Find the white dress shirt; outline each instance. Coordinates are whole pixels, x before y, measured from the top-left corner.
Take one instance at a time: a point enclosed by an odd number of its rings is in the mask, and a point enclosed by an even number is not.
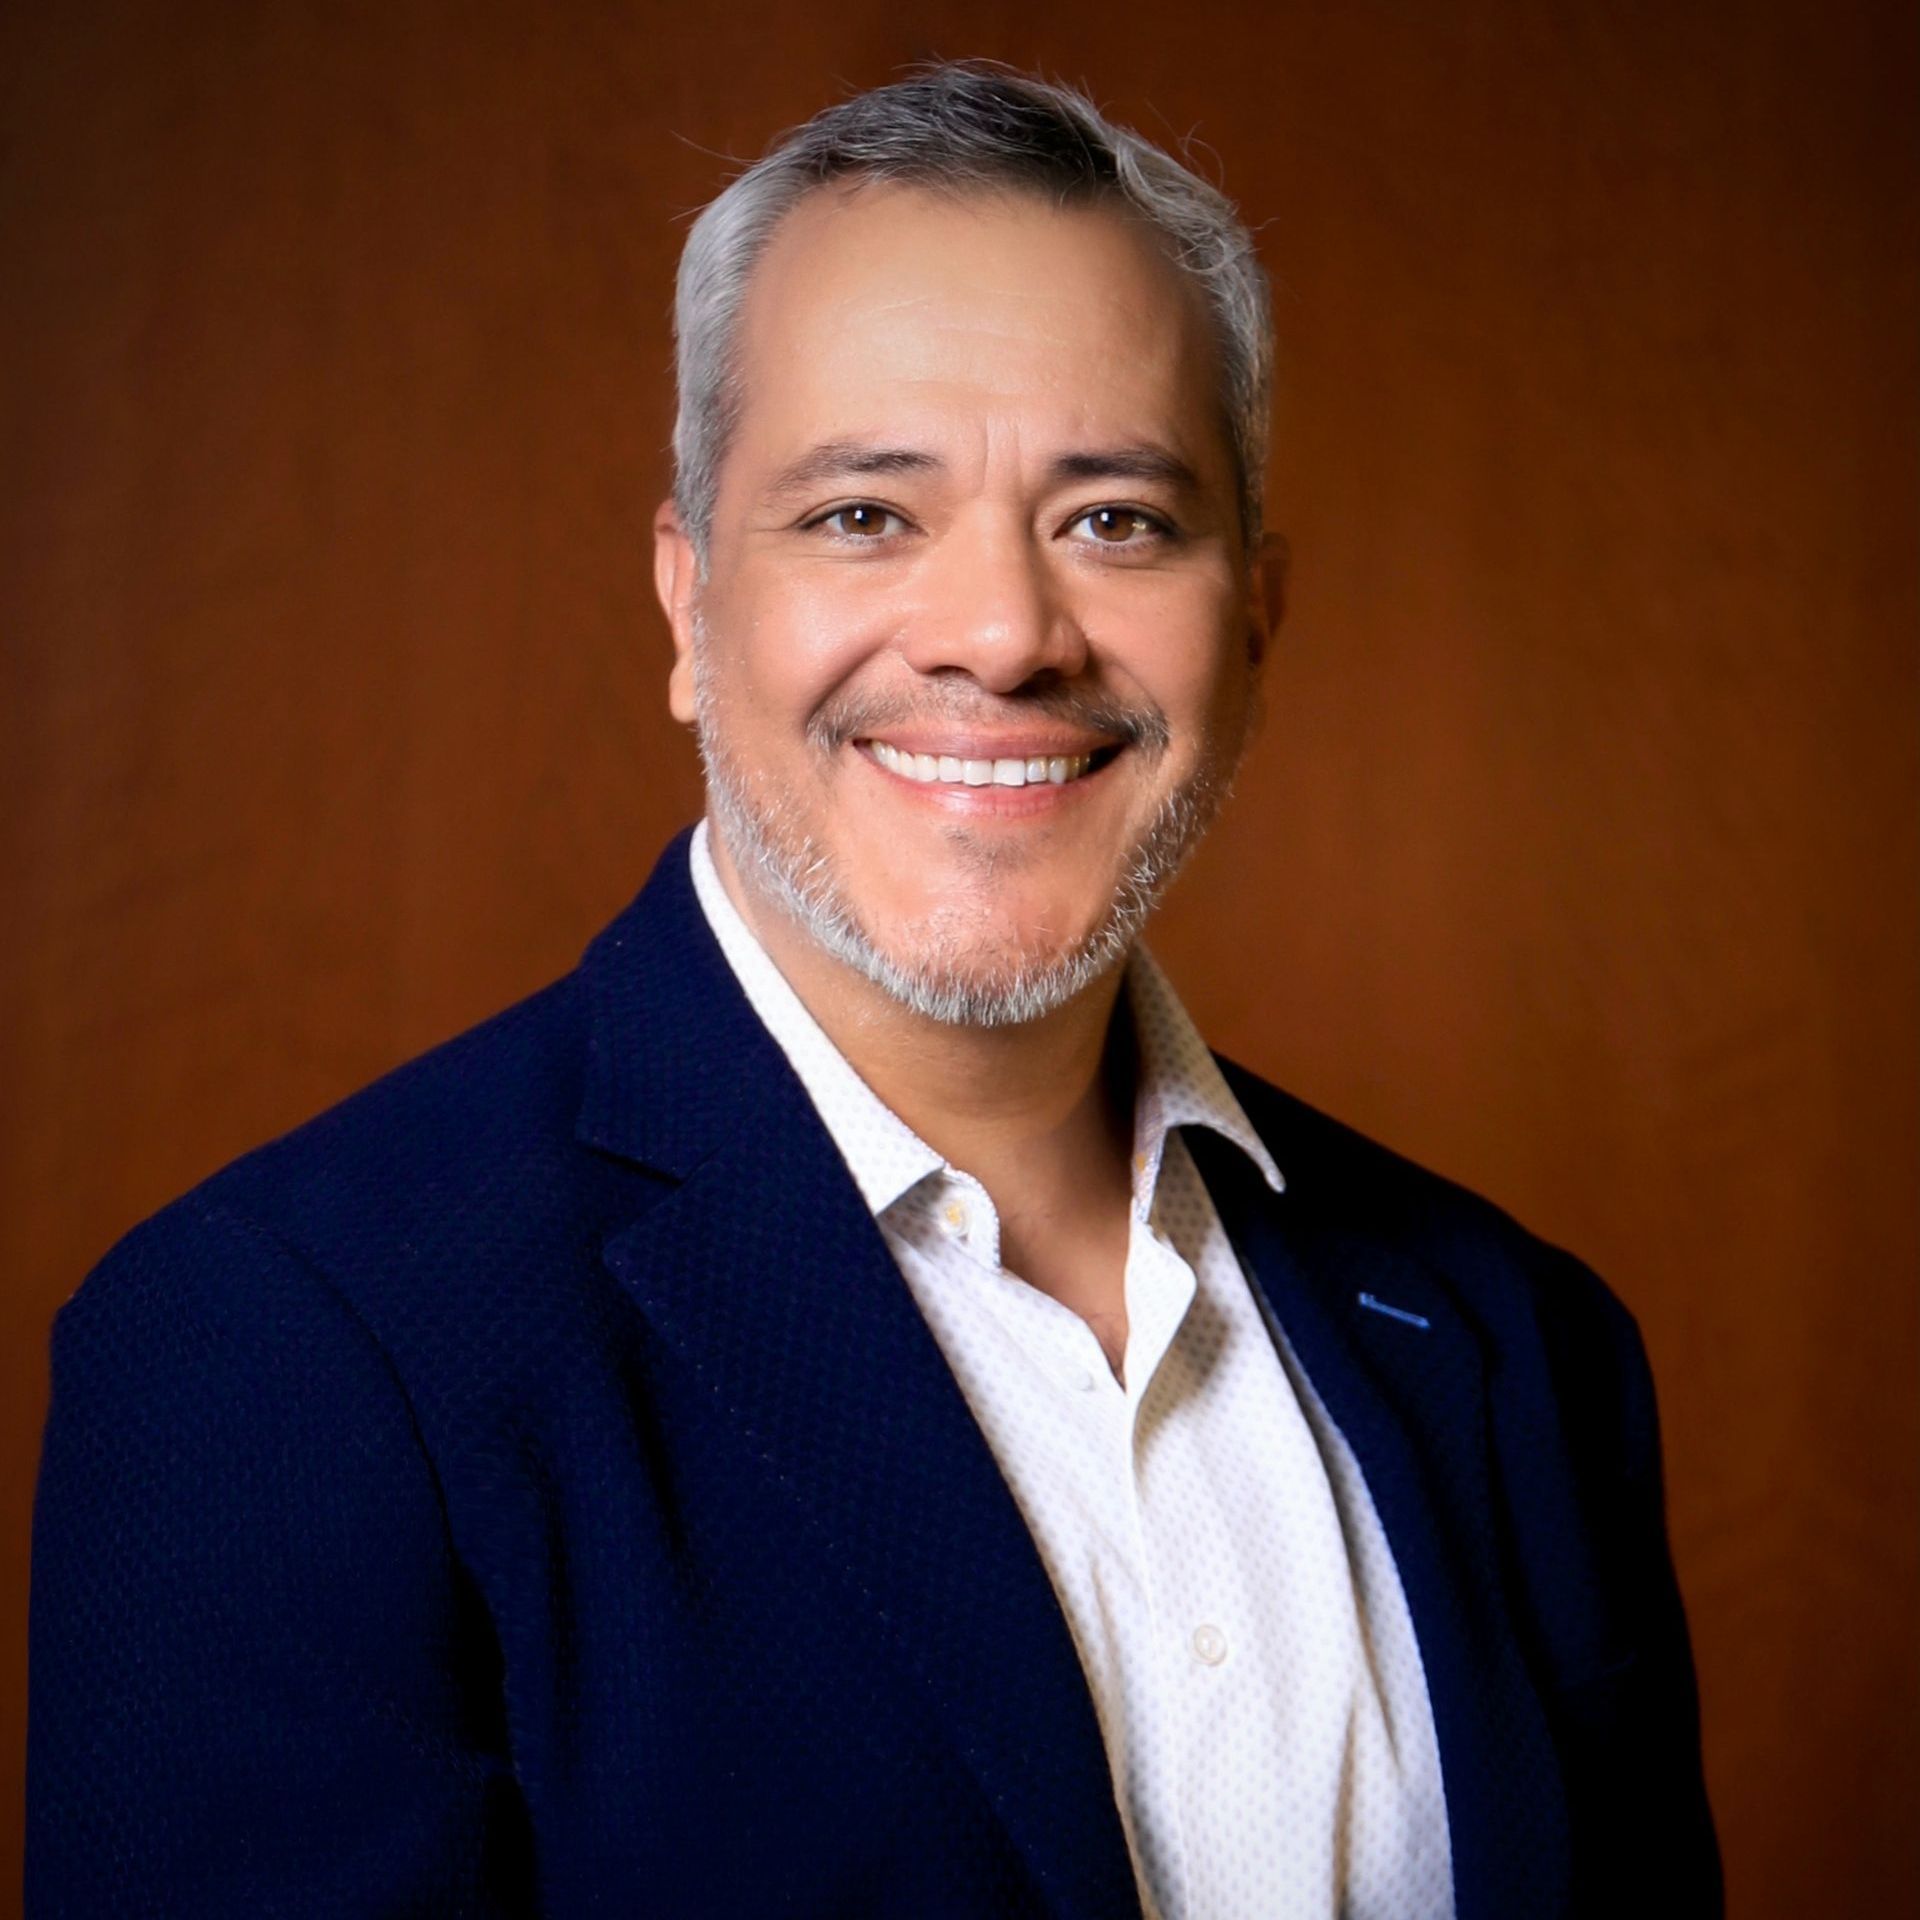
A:
[[[1115,1795],[1148,1920],[1452,1920],[1450,1847],[1437,1745],[1420,1655],[1395,1564],[1359,1467],[1234,1252],[1177,1129],[1207,1126],[1239,1146],[1278,1194],[1284,1181],[1156,963],[1136,947],[1124,981],[1138,1040],[1133,1203],[1126,1260],[1124,1384],[1116,1379],[1092,1330],[1071,1310],[1002,1267],[997,1214],[983,1186],[932,1150],[871,1091],[808,1013],[728,898],[711,860],[704,821],[691,839],[692,878],[705,915],[746,996],[795,1069],[845,1159],[1025,1518],[1073,1633],[1110,1761]]]

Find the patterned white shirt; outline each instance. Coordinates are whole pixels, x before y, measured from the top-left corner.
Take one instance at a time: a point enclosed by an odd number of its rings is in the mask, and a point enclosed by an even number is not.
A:
[[[1125,1272],[1127,1339],[1122,1384],[1083,1319],[1001,1266],[998,1217],[984,1187],[929,1147],[876,1096],[814,1021],[728,898],[711,860],[704,821],[691,840],[692,878],[706,917],[747,998],[796,1070],[849,1167],[1024,1516],[1071,1628],[1095,1706],[1145,1915],[1165,1920],[1452,1920],[1451,1858],[1437,1745],[1420,1655],[1395,1564],[1363,1477],[1260,1293],[1243,1272],[1177,1129],[1207,1126],[1239,1146],[1277,1194],[1283,1179],[1158,966],[1136,947],[1124,981],[1138,1042],[1133,1204]]]

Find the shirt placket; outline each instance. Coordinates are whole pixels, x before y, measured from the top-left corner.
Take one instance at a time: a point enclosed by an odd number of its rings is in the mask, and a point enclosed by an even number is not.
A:
[[[1164,1476],[1154,1473],[1152,1456],[1180,1410],[1165,1403],[1170,1373],[1165,1364],[1191,1308],[1196,1289],[1195,1275],[1154,1224],[1151,1197],[1161,1155],[1155,1151],[1136,1156],[1136,1171],[1143,1181],[1131,1224],[1127,1271],[1128,1317],[1126,1461],[1129,1501],[1151,1625],[1148,1658],[1155,1715],[1183,1720],[1191,1710],[1193,1656],[1182,1652],[1193,1632],[1180,1552],[1169,1548],[1167,1518],[1158,1511]],[[1164,1920],[1199,1920],[1194,1834],[1190,1814],[1191,1782],[1177,1777],[1172,1794],[1160,1794],[1160,1863],[1157,1890]],[[1188,1742],[1161,1743],[1161,1758],[1187,1750]],[[1153,1730],[1142,1727],[1136,1736],[1143,1747]]]

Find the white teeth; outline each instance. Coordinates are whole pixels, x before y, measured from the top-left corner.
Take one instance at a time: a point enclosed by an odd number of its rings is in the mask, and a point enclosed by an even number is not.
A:
[[[873,758],[887,770],[917,783],[1018,788],[1030,784],[1064,784],[1088,772],[1092,755],[1036,756],[990,760],[909,752],[877,740],[866,743]]]

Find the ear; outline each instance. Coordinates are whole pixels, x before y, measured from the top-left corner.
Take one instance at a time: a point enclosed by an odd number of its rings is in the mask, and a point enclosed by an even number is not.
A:
[[[675,656],[668,683],[668,702],[671,715],[683,725],[692,726],[695,716],[693,687],[694,595],[699,576],[693,543],[683,527],[671,497],[661,503],[654,516],[654,576],[656,593],[669,624]]]
[[[1251,560],[1249,591],[1249,646],[1251,660],[1259,666],[1284,618],[1291,557],[1290,546],[1283,535],[1270,531],[1264,533]]]

